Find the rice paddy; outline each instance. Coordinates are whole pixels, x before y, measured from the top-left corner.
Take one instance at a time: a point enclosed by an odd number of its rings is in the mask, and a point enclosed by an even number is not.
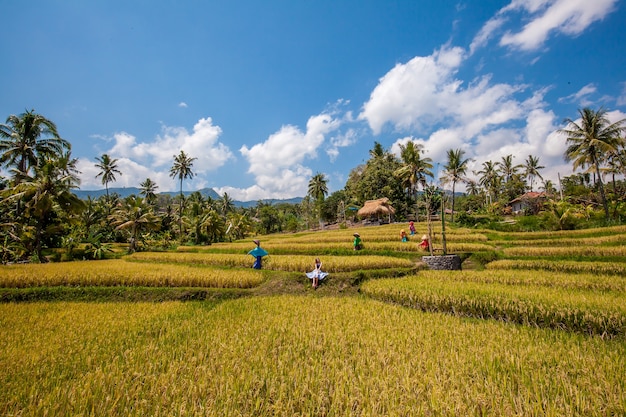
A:
[[[218,291],[239,288],[241,298],[206,301],[122,302],[41,302],[0,303],[0,415],[217,416],[267,415],[284,416],[408,415],[425,416],[601,416],[626,414],[626,258],[619,244],[626,241],[625,226],[559,233],[506,234],[483,230],[451,229],[447,235],[449,252],[464,253],[463,271],[430,271],[420,262],[419,237],[400,243],[399,224],[358,229],[366,249],[351,251],[352,230],[332,230],[261,237],[262,246],[270,252],[261,271],[251,269],[250,240],[199,247],[181,247],[171,252],[142,252],[117,260],[0,267],[0,291],[20,292],[36,288],[204,288]],[[303,272],[310,270],[315,256],[322,256],[323,269],[331,273],[318,290],[313,290]],[[483,268],[472,261],[472,255],[486,252],[499,254]],[[571,241],[595,241],[594,248],[586,253]],[[611,262],[589,261],[588,252]],[[434,246],[441,248],[441,236],[435,235]],[[417,236],[426,230],[420,223]]]

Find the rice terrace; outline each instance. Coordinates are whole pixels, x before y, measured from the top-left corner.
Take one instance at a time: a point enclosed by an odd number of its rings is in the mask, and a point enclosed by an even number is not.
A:
[[[135,416],[347,416],[420,416],[614,416],[626,414],[626,257],[624,253],[626,226],[617,226],[567,231],[517,233],[475,228],[449,227],[448,249],[462,255],[464,268],[459,271],[434,271],[424,267],[415,237],[400,243],[397,238],[399,223],[377,226],[272,234],[258,237],[269,254],[261,270],[251,269],[251,238],[202,246],[183,246],[167,251],[118,252],[114,259],[37,264],[3,265],[0,269],[0,416],[80,415]],[[319,255],[329,276],[314,291],[304,273]],[[362,251],[352,251],[350,238],[357,229],[366,245]],[[593,251],[577,251],[576,240],[594,241]],[[424,232],[427,224],[418,222],[417,236]]]

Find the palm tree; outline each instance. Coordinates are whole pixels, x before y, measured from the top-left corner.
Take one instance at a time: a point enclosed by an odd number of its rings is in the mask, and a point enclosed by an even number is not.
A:
[[[72,149],[70,143],[60,137],[55,124],[51,121],[31,110],[19,115],[10,115],[7,119],[5,124],[0,124],[0,165],[12,169],[15,184],[19,184],[23,180],[28,177],[30,168],[37,166],[43,159],[59,157],[64,151]]]
[[[578,111],[581,117],[580,122],[566,119],[567,127],[558,131],[567,136],[566,141],[567,147],[565,154],[566,161],[573,162],[573,169],[582,168],[589,166],[595,173],[606,218],[609,219],[609,211],[602,180],[600,173],[602,164],[606,161],[606,155],[613,153],[624,143],[622,135],[626,129],[624,125],[626,119],[611,123],[607,117],[605,109],[601,108],[596,111],[589,108],[585,108]]]
[[[538,177],[543,180],[543,178],[540,174],[538,170],[546,168],[539,165],[539,157],[534,157],[533,155],[529,155],[525,162],[524,168],[525,170],[525,176],[529,179],[530,183],[530,191],[533,192],[534,177]]]
[[[107,200],[109,196],[108,183],[113,182],[116,180],[115,174],[123,175],[118,169],[117,163],[118,159],[112,159],[109,155],[105,153],[100,157],[95,157],[98,162],[95,166],[101,170],[96,176],[96,178],[101,177],[101,183],[105,185]]]
[[[487,190],[487,197],[491,200],[496,197],[496,193],[497,187],[500,183],[499,176],[496,168],[496,164],[491,161],[485,161],[482,165],[482,169],[474,174],[481,175],[479,179],[479,184]]]
[[[454,222],[455,200],[455,186],[457,182],[466,182],[466,176],[468,164],[472,159],[463,159],[465,152],[461,149],[454,150],[450,149],[447,152],[448,163],[444,166],[444,174],[442,178],[443,184],[452,182],[452,210],[451,221]]]
[[[318,214],[318,220],[320,224],[322,223],[321,216],[321,208],[325,197],[328,193],[327,180],[324,174],[317,172],[310,180],[308,186],[308,194],[314,199],[316,207]]]
[[[180,200],[179,223],[179,233],[182,238],[182,223],[183,209],[184,197],[182,189],[183,180],[187,178],[192,179],[194,175],[193,170],[192,172],[193,162],[196,158],[191,158],[185,154],[184,150],[181,150],[179,155],[174,155],[174,163],[170,170],[170,177],[179,179],[180,185]]]
[[[34,178],[26,177],[16,186],[6,191],[9,201],[15,200],[24,202],[24,222],[32,221],[33,232],[33,243],[35,254],[40,261],[45,261],[42,255],[42,242],[46,237],[56,235],[63,229],[64,225],[62,219],[71,214],[78,214],[83,207],[83,203],[70,189],[75,188],[78,181],[77,177],[66,174],[67,168],[62,160],[47,160],[34,168]]]
[[[137,241],[141,232],[152,230],[157,230],[160,225],[160,218],[153,213],[151,206],[147,205],[141,197],[131,196],[125,199],[121,205],[117,207],[109,217],[116,230],[127,230],[129,234],[129,253],[135,252],[137,247]]]
[[[427,177],[433,177],[432,170],[433,166],[431,158],[422,158],[423,146],[410,140],[406,145],[400,145],[401,152],[400,156],[402,161],[401,165],[393,174],[408,186],[409,195],[415,199],[417,196],[418,185],[425,187],[427,183]]]
[[[225,216],[235,208],[234,203],[231,197],[225,192],[224,192],[223,196],[220,198],[218,203],[222,215]]]
[[[156,190],[158,187],[155,182],[148,178],[140,184],[140,194],[144,196],[148,204],[153,204],[156,200]]]
[[[499,170],[504,178],[505,182],[509,182],[517,172],[520,168],[524,167],[520,164],[516,165],[513,164],[513,155],[509,154],[509,155],[502,157],[502,161],[495,164],[499,166]]]

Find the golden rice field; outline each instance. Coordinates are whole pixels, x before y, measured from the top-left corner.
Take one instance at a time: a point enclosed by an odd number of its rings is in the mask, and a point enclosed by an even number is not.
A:
[[[130,261],[157,263],[171,263],[211,265],[219,265],[233,267],[250,267],[254,259],[249,255],[238,254],[174,252],[139,252],[125,258]],[[325,272],[343,272],[373,269],[410,268],[415,267],[415,262],[405,258],[371,255],[373,256],[324,256],[322,260]],[[311,270],[314,263],[315,256],[293,255],[270,255],[263,258],[263,266],[264,270],[285,271],[298,271],[303,272]]]
[[[569,280],[553,276],[554,280],[563,279],[562,286],[542,285],[535,279],[530,278],[524,285],[512,284],[513,280],[519,280],[520,276],[514,277],[514,271],[502,271],[491,280],[479,278],[474,274],[433,271],[425,271],[416,276],[392,279],[371,280],[361,285],[361,292],[375,299],[391,302],[425,311],[432,311],[453,313],[457,315],[481,318],[489,318],[539,327],[546,327],[608,337],[626,338],[626,292],[621,290],[607,291],[606,286],[600,290],[593,288],[597,281],[593,280],[582,288],[574,288]],[[512,276],[507,280],[507,274]],[[578,277],[581,281],[585,277]]]
[[[15,265],[4,266],[0,267],[0,287],[9,288],[19,288],[49,286],[137,286],[160,287],[203,287],[226,288],[250,288],[258,285],[264,281],[264,276],[261,271],[249,269],[242,269],[236,270],[211,267],[202,267],[154,263],[149,265],[121,260],[104,260],[102,261],[83,261],[56,263]]]
[[[505,259],[491,262],[485,266],[490,270],[503,269],[544,271],[566,273],[609,274],[623,278],[626,277],[626,263],[590,261],[579,261],[559,260],[559,261],[535,259],[531,260],[517,260]]]
[[[112,416],[590,416],[617,416],[626,414],[626,345],[619,341],[489,321],[481,321],[419,311],[363,298],[274,296],[232,300],[219,303],[50,303],[0,304],[0,415],[13,416],[103,415]]]
[[[417,245],[426,225],[416,222],[417,232],[408,243],[399,242],[399,230],[409,224],[260,236],[262,247],[269,251],[261,271],[251,269],[252,238],[200,247],[181,247],[171,252],[141,252],[115,260],[0,266],[0,287],[7,292],[58,286],[85,287],[211,287],[223,294],[229,288],[243,288],[237,300],[169,302],[58,302],[0,303],[0,416],[87,415],[132,416],[596,416],[626,415],[626,254],[622,248],[626,235],[626,226],[562,232],[507,233],[450,227],[447,234],[448,251],[499,256],[482,269],[447,272],[423,270]],[[313,290],[303,272],[312,270],[314,257],[321,256],[324,270],[331,273],[319,291]],[[352,232],[360,232],[366,250],[352,252]],[[611,257],[611,262],[576,261],[586,256]],[[434,247],[441,248],[440,229],[434,228]],[[341,292],[348,285],[356,288],[348,294]],[[582,253],[582,242],[593,249]],[[409,277],[380,279],[409,273]]]

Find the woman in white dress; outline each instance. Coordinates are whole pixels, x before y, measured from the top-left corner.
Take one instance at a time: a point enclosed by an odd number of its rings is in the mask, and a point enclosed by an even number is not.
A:
[[[328,274],[328,273],[322,271],[322,263],[319,257],[315,259],[314,270],[306,273],[307,277],[312,280],[312,286],[315,290],[319,285],[319,281],[323,280]]]

